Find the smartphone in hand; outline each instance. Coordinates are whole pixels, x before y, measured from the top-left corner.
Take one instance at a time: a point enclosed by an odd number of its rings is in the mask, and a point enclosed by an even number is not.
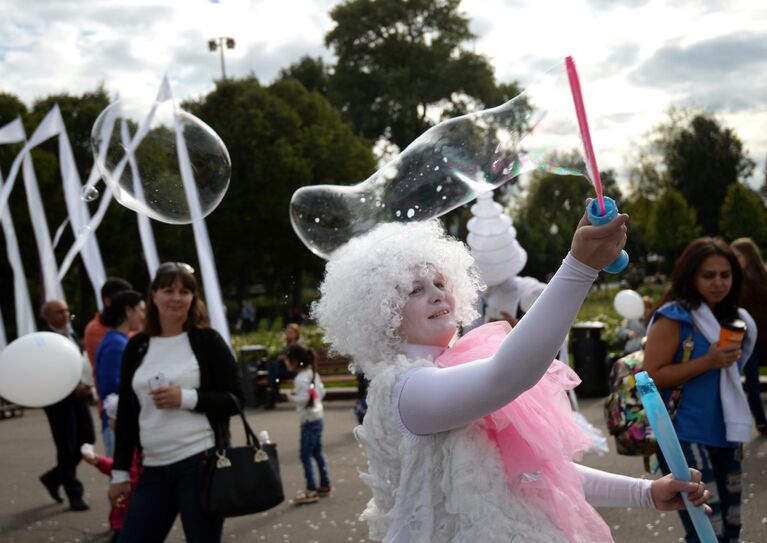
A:
[[[169,383],[165,375],[161,372],[154,376],[149,379],[149,386],[152,391],[156,390],[160,388],[169,386]]]

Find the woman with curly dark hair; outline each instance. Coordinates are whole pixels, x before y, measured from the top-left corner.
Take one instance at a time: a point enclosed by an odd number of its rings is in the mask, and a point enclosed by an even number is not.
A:
[[[740,514],[741,494],[741,443],[749,441],[751,423],[747,402],[740,383],[739,372],[750,355],[755,339],[755,325],[748,312],[738,307],[742,275],[736,256],[724,241],[708,236],[691,241],[676,261],[671,278],[671,286],[662,299],[650,325],[645,348],[644,367],[656,383],[667,403],[673,399],[677,404],[674,425],[688,464],[702,472],[704,481],[713,492],[709,503],[713,511],[711,520],[720,542],[737,541],[741,530]],[[721,329],[736,320],[744,322],[747,330],[744,340],[727,344],[720,341]],[[689,541],[696,540],[694,528],[686,512],[679,511]],[[661,470],[669,472],[665,459],[660,455]]]

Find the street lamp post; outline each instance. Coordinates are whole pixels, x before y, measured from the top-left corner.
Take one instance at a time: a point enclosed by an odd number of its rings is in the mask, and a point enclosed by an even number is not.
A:
[[[226,79],[225,69],[224,50],[225,46],[229,49],[234,49],[235,45],[235,40],[230,37],[219,37],[208,40],[208,44],[210,52],[215,52],[217,49],[220,50],[222,80]]]

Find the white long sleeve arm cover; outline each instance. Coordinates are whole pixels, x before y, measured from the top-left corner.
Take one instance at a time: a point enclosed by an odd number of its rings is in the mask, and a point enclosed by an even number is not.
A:
[[[545,373],[559,349],[574,319],[598,272],[568,254],[557,272],[536,302],[504,340],[495,356],[447,368],[425,368],[410,372],[402,387],[397,406],[402,422],[409,431],[417,435],[425,435],[449,430],[463,426],[502,407],[536,384]]]
[[[640,479],[602,471],[579,464],[574,464],[581,478],[586,499],[594,507],[639,507],[655,509],[651,493],[652,480]]]

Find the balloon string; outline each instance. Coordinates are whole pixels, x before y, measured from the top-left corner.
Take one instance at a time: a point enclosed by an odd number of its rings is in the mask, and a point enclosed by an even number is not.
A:
[[[586,158],[586,165],[587,171],[593,182],[595,188],[601,214],[605,215],[605,210],[602,185],[591,140],[589,128],[584,105],[580,83],[574,61],[572,56],[567,56],[565,60],[569,83],[574,103],[582,141]]]

